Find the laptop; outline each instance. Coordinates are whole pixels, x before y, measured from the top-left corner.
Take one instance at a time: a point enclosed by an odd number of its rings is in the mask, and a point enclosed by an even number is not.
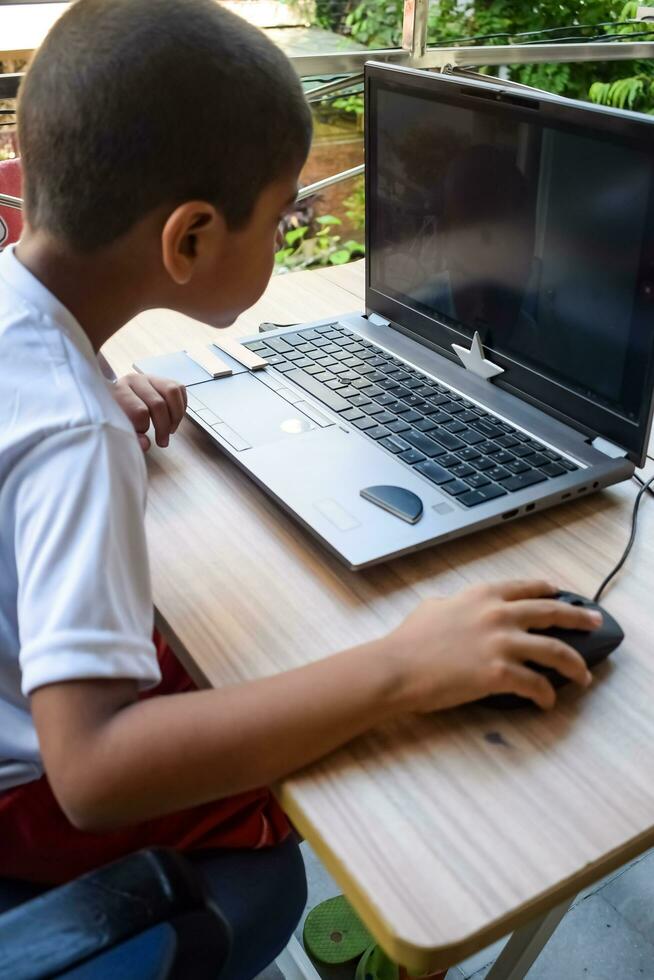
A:
[[[358,569],[497,524],[505,523],[625,480],[644,462],[651,424],[654,356],[654,118],[483,81],[372,63],[365,68],[366,141],[366,311],[264,333],[224,347],[219,333],[201,357],[180,353],[142,360],[136,368],[176,377],[188,386],[188,416],[266,492],[351,569]]]

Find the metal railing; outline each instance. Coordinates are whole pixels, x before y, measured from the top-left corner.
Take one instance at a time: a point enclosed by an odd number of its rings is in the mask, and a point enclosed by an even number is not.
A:
[[[307,91],[308,102],[317,102],[327,95],[353,88],[362,82],[364,64],[369,60],[432,70],[448,70],[544,63],[565,63],[646,59],[654,58],[654,41],[591,41],[533,44],[442,46],[426,46],[429,0],[404,0],[402,48],[341,52],[323,54],[291,56],[290,60],[300,78],[343,76]],[[362,173],[364,169],[363,164],[319,181],[302,189],[298,198],[304,199],[327,187]],[[22,73],[0,75],[0,99],[12,99],[17,95]],[[0,204],[20,209],[21,199],[0,194]],[[36,0],[18,0],[19,4]]]

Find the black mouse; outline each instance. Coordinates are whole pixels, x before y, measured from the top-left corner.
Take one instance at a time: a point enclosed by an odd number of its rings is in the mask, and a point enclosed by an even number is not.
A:
[[[611,652],[618,647],[624,638],[624,633],[615,619],[594,601],[570,592],[561,592],[554,597],[560,601],[602,612],[603,622],[598,629],[591,631],[570,630],[557,627],[530,631],[542,635],[556,637],[574,648],[583,658],[587,666],[591,670],[608,657]],[[510,709],[534,705],[533,701],[515,694],[508,693],[489,696],[477,702],[486,706],[503,709]],[[531,662],[526,665],[546,677],[556,690],[569,682],[568,679],[553,669]]]

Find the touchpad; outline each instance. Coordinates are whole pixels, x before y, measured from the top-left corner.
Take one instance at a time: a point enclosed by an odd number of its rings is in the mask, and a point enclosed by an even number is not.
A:
[[[237,434],[250,447],[267,444],[317,428],[316,424],[295,405],[290,403],[248,373],[244,373],[193,385],[188,390],[190,406],[202,416],[202,406],[213,414],[206,417],[218,434],[222,433],[219,425],[224,424]]]

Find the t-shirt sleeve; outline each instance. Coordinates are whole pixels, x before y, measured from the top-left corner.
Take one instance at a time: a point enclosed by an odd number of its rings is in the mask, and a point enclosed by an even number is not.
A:
[[[18,581],[17,609],[23,694],[27,695],[43,685],[71,680],[98,678],[130,678],[143,687],[155,685],[161,679],[152,638],[153,610],[144,523],[146,478],[143,458],[136,439],[130,433],[107,425],[91,425],[60,432],[46,439],[23,459],[14,473],[15,553]]]

